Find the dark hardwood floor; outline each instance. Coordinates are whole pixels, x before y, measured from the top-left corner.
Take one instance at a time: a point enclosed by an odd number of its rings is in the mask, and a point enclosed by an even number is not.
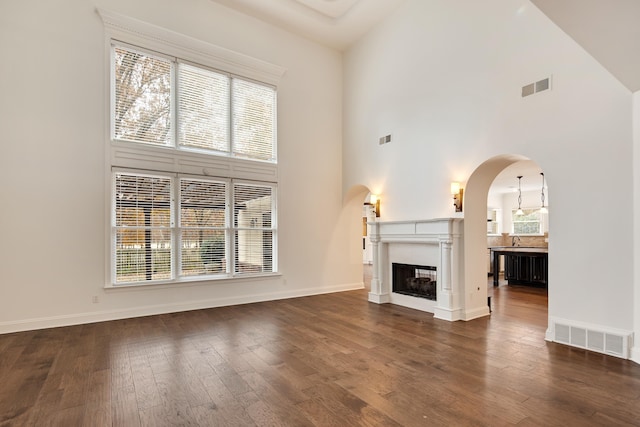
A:
[[[207,426],[483,426],[589,426],[640,425],[640,366],[631,362],[543,341],[546,324],[546,293],[541,290],[501,286],[493,292],[493,316],[464,323],[434,320],[432,315],[397,306],[368,304],[366,290],[29,332],[0,335],[0,426],[69,426],[178,426],[194,425]]]

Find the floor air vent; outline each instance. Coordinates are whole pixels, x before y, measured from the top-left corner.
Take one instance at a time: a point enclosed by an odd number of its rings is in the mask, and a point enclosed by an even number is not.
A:
[[[554,337],[553,341],[564,344],[618,357],[625,358],[630,357],[628,352],[631,334],[625,333],[617,333],[605,332],[578,326],[556,322],[554,325]]]

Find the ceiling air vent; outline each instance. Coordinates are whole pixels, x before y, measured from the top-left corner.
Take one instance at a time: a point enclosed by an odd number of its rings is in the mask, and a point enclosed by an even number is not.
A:
[[[542,80],[526,85],[522,87],[522,97],[524,97],[540,92],[547,90],[551,88],[551,78],[549,77]]]

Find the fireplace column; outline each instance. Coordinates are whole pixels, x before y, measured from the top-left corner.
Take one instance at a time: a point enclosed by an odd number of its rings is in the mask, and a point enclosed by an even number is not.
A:
[[[379,222],[372,222],[368,223],[370,227],[370,236],[369,236],[372,248],[372,255],[373,267],[371,285],[371,291],[369,292],[368,301],[380,304],[390,302],[390,297],[387,291],[383,293],[382,287],[383,265],[383,253],[384,245],[381,243]]]
[[[441,285],[437,292],[437,305],[434,311],[434,317],[437,318],[451,321],[460,320],[460,310],[457,303],[457,296],[454,290],[454,285],[452,279],[452,261],[453,241],[449,239],[441,239],[439,243],[441,264],[439,268],[439,275],[438,280]]]

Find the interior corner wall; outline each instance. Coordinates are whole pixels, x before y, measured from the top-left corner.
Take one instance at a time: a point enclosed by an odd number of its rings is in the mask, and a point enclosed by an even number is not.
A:
[[[634,265],[634,299],[634,345],[631,351],[631,357],[635,362],[640,363],[640,260],[638,256],[640,253],[640,91],[633,93],[633,138],[634,142],[633,147],[633,168],[634,172],[633,181],[633,203],[634,225],[633,229],[634,243]]]
[[[342,131],[342,54],[206,0],[163,1],[149,0],[63,0],[59,1],[29,0],[0,3],[0,49],[3,53],[0,106],[3,135],[0,156],[0,221],[3,231],[0,249],[0,333],[18,330],[322,293],[362,287],[360,240],[347,241],[354,225],[343,214],[341,195]],[[279,268],[282,275],[271,278],[105,291],[105,236],[109,221],[105,192],[105,137],[108,121],[106,45],[103,24],[95,8],[115,12],[284,67],[286,71],[278,90],[279,203],[278,208]]]
[[[549,316],[577,321],[598,328],[634,329],[633,290],[633,214],[632,107],[631,92],[527,0],[455,0],[407,0],[398,10],[346,52],[344,60],[344,189],[360,183],[381,193],[384,204],[381,220],[425,219],[453,216],[448,185],[453,181],[465,182],[475,169],[486,160],[502,154],[521,155],[538,163],[545,173],[554,197],[549,206]],[[522,99],[520,87],[551,76],[552,89]],[[392,134],[391,143],[378,145],[379,137]],[[485,248],[475,256],[487,257]],[[610,218],[615,205],[615,219]]]

